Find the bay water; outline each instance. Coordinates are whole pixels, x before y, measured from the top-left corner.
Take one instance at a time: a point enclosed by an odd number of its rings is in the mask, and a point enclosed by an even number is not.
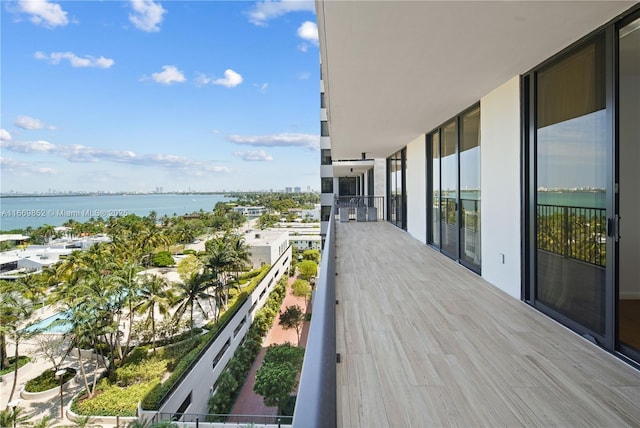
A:
[[[0,230],[7,231],[15,229],[36,228],[46,224],[54,226],[59,226],[71,219],[78,222],[85,222],[93,218],[101,217],[106,219],[112,216],[125,216],[131,214],[147,217],[153,210],[159,219],[164,216],[182,215],[200,211],[212,212],[217,202],[233,201],[235,199],[219,194],[119,194],[117,195],[41,196],[0,197]]]

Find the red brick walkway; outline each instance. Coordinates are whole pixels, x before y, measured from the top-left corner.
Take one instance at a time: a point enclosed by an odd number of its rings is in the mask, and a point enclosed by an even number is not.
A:
[[[259,353],[241,389],[238,397],[232,409],[232,414],[239,415],[277,415],[277,407],[268,407],[264,405],[262,396],[256,394],[253,390],[256,372],[262,363],[267,347],[272,344],[282,344],[288,342],[297,345],[297,336],[294,329],[288,330],[284,330],[279,324],[279,314],[278,314],[263,343],[263,347]],[[305,299],[294,296],[290,287],[297,278],[293,277],[288,280],[287,292],[279,311],[284,311],[288,306],[298,305],[304,309],[306,305]],[[306,343],[308,332],[308,321],[301,332],[300,346],[304,347]],[[233,422],[232,418],[228,418],[230,422]],[[262,422],[257,419],[256,422]]]

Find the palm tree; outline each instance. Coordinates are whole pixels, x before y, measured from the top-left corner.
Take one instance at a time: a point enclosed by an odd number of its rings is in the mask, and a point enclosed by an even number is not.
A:
[[[228,295],[227,282],[228,284],[227,272],[234,262],[234,255],[229,245],[226,236],[222,238],[217,238],[206,242],[205,247],[205,253],[204,257],[205,269],[210,272],[213,286],[219,288],[226,290],[224,305],[226,306],[228,302]]]
[[[35,333],[20,327],[20,324],[29,319],[33,311],[33,303],[24,297],[26,290],[24,284],[18,281],[11,283],[2,280],[0,291],[0,333],[0,339],[2,343],[4,363],[8,363],[8,358],[6,349],[7,339],[13,339],[14,345],[14,375],[13,384],[7,402],[11,402],[17,385],[19,356],[19,345],[22,339]]]
[[[178,284],[176,288],[179,294],[175,295],[175,300],[178,304],[174,315],[179,322],[188,308],[190,316],[190,328],[192,334],[194,326],[193,314],[194,316],[194,307],[198,308],[205,318],[207,317],[207,312],[202,305],[202,301],[214,297],[207,292],[210,285],[210,277],[205,273],[197,273],[188,279]]]
[[[83,415],[70,418],[70,419],[73,424],[64,426],[64,428],[102,428],[101,425],[94,424],[94,418],[88,415],[82,416]]]
[[[237,279],[239,272],[245,270],[247,265],[251,264],[250,254],[251,256],[250,248],[245,242],[244,238],[241,234],[236,234],[230,236],[229,240],[232,253],[232,258],[233,260],[231,266],[234,269],[236,278]]]
[[[46,224],[40,228],[41,230],[42,235],[45,239],[47,243],[51,243],[51,238],[55,236],[56,234],[55,227],[52,225]]]
[[[121,310],[117,313],[116,325],[120,325],[120,318],[122,314],[122,310],[126,305],[127,309],[128,330],[129,332],[124,346],[119,346],[118,349],[120,361],[124,360],[129,351],[133,328],[133,324],[135,313],[134,309],[140,298],[140,290],[141,284],[139,275],[140,267],[132,263],[127,263],[119,268],[114,274],[114,282],[119,287],[120,293],[120,306]]]
[[[169,313],[170,304],[172,297],[172,293],[168,286],[167,280],[159,275],[147,274],[143,279],[141,284],[140,295],[141,302],[135,308],[137,312],[142,314],[147,313],[148,318],[151,322],[153,350],[156,351],[156,332],[155,315],[156,311],[163,316]]]

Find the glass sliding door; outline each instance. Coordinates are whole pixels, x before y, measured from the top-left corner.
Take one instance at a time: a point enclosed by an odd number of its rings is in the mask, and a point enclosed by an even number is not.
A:
[[[480,250],[481,246],[480,233],[480,111],[479,106],[462,115],[460,122],[460,149],[459,153],[460,171],[460,203],[461,207],[460,226],[460,260],[479,271],[481,264]]]
[[[441,247],[442,251],[451,257],[458,259],[458,168],[457,145],[457,131],[455,119],[442,127],[441,156],[441,200],[439,217],[441,222]]]
[[[640,9],[608,25],[574,47],[551,59],[523,77],[523,150],[526,169],[523,182],[525,193],[525,276],[523,298],[537,308],[610,351],[620,353],[640,364],[640,264],[637,259],[640,252],[640,117]]]
[[[440,248],[440,189],[441,185],[440,180],[440,133],[437,131],[428,136],[427,151],[431,168],[431,175],[429,181],[429,192],[431,197],[426,200],[431,200],[430,214],[430,224],[428,227],[428,243]]]
[[[541,69],[536,73],[536,170],[536,232],[535,243],[537,262],[536,300],[545,306],[600,336],[605,335],[605,310],[607,230],[607,191],[611,144],[605,97],[604,36],[602,36]]]
[[[406,150],[402,149],[387,159],[387,180],[388,218],[391,223],[401,228],[406,230],[406,176],[405,172],[406,164]]]
[[[618,32],[619,46],[618,90],[619,98],[619,143],[618,154],[620,191],[619,192],[619,214],[622,219],[620,226],[618,291],[618,341],[622,351],[640,361],[640,264],[637,259],[640,252],[640,176],[640,105],[640,17],[622,27]]]
[[[481,270],[480,203],[480,106],[476,105],[427,135],[426,143],[427,163],[427,200],[430,206],[427,218],[427,243],[479,274]]]

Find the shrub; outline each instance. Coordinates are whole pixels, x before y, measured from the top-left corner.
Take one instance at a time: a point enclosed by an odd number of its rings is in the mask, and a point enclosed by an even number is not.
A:
[[[271,326],[286,294],[287,277],[283,277],[278,282],[270,294],[262,309],[258,311],[243,343],[236,351],[217,381],[215,394],[208,401],[209,413],[216,414],[225,414],[230,413],[240,388],[244,382],[246,376],[261,348],[262,339]]]
[[[113,416],[136,416],[137,403],[161,380],[157,379],[151,382],[140,383],[123,387],[111,384],[106,379],[102,379],[99,383],[98,388],[99,393],[90,399],[78,399],[74,400],[71,407],[72,411],[82,415]]]
[[[15,359],[15,357],[9,357],[8,362],[9,360],[9,365],[4,369],[0,371],[0,376],[14,371],[15,369],[14,365]],[[31,360],[28,356],[19,356],[18,359],[18,368],[20,368],[26,364]]]
[[[309,260],[304,260],[298,264],[298,269],[300,273],[300,277],[305,280],[309,280],[312,276],[316,276],[318,267],[317,263],[313,261]]]
[[[276,344],[270,345],[265,354],[264,361],[264,365],[269,363],[280,364],[286,362],[290,363],[298,370],[302,368],[302,364],[304,357],[304,348],[296,347],[288,343],[283,344]]]
[[[54,370],[48,369],[35,378],[31,379],[26,383],[24,388],[26,392],[36,393],[46,391],[60,386],[60,380],[56,378]],[[76,370],[72,368],[65,368],[66,372],[63,377],[63,383],[65,383],[72,379],[76,375]]]
[[[171,266],[175,264],[175,262],[169,251],[161,251],[153,255],[152,261],[154,266],[159,267],[164,267]]]

